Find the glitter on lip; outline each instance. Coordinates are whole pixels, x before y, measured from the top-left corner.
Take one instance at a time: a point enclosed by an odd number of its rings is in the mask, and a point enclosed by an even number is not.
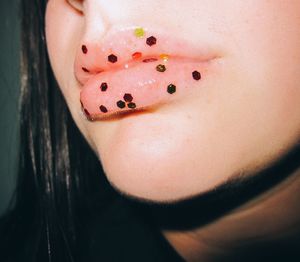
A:
[[[190,90],[200,88],[202,84],[197,84],[191,73],[201,67],[202,78],[207,77],[207,73],[214,73],[220,63],[210,62],[216,58],[222,58],[216,54],[218,46],[205,46],[205,42],[196,46],[167,32],[163,32],[159,27],[157,31],[144,30],[147,34],[146,38],[139,39],[133,34],[134,28],[131,27],[129,30],[116,28],[108,32],[100,41],[87,43],[88,49],[88,55],[84,55],[80,47],[75,62],[75,74],[79,83],[78,88],[81,89],[80,96],[84,106],[89,112],[93,120],[105,118],[115,115],[121,110],[116,103],[122,100],[125,104],[125,108],[121,112],[127,112],[129,102],[125,102],[123,98],[125,93],[130,93],[134,97],[133,101],[139,111],[154,106],[158,106],[179,99],[185,96],[184,94]],[[150,47],[145,43],[148,36],[156,36],[157,42],[155,46]],[[106,92],[100,93],[99,86],[102,82],[106,82],[109,87]],[[171,95],[166,90],[171,83],[176,85],[175,94]],[[165,73],[158,72],[155,68],[158,64],[162,64],[166,66]],[[118,63],[114,64],[107,60],[110,54],[117,56]],[[105,117],[99,109],[99,105],[104,105],[108,111]],[[142,57],[136,60],[131,56],[136,52],[142,53]],[[85,73],[82,69],[82,67],[88,68],[89,74]],[[150,63],[157,61],[154,65]],[[128,64],[127,68],[124,66]]]
[[[115,54],[110,54],[108,57],[108,61],[112,63],[116,63],[118,60],[117,56],[113,55]]]
[[[127,107],[128,105],[128,108],[132,109],[136,108],[136,104],[131,102],[129,103],[128,103]]]
[[[145,33],[144,29],[140,27],[138,29],[137,27],[134,31],[134,35],[139,38],[143,37]]]
[[[201,79],[201,75],[200,72],[196,71],[193,71],[192,75],[195,80],[200,80]]]
[[[142,53],[140,52],[136,52],[132,54],[132,58],[134,59],[138,59],[142,57]]]
[[[92,39],[83,43],[88,49],[87,55],[84,55],[81,49],[81,44],[77,53],[74,66],[75,75],[81,86],[96,74],[120,67],[124,68],[124,64],[128,64],[130,68],[136,62],[150,63],[156,59],[164,61],[168,61],[168,57],[177,58],[189,59],[203,62],[211,60],[215,58],[220,58],[219,46],[208,46],[205,41],[196,45],[188,42],[190,41],[184,40],[168,31],[163,31],[162,27],[155,30],[149,29],[144,29],[146,37],[141,39],[136,37],[133,32],[138,27],[129,26],[124,28],[113,28],[106,33],[103,37],[98,40]],[[148,36],[154,36],[157,40],[156,45],[151,47],[145,43]],[[142,53],[141,59],[132,60],[132,54],[136,52]],[[113,63],[107,60],[109,55],[117,56],[117,62]],[[86,68],[91,72],[88,74],[82,70],[82,66]]]
[[[157,40],[154,36],[152,36],[148,38],[147,39],[146,41],[147,45],[152,46],[156,44]]]
[[[123,98],[125,98],[123,99],[127,102],[132,102],[133,98],[131,94],[127,93],[125,93]]]
[[[165,65],[160,64],[156,66],[156,70],[159,72],[165,72],[166,70],[166,69]]]
[[[106,82],[103,82],[100,87],[101,91],[104,92],[107,90],[108,86]]]
[[[162,59],[164,62],[168,61],[169,57],[170,56],[166,54],[162,54],[159,56],[161,60]]]
[[[98,108],[100,108],[101,112],[106,113],[108,112],[107,108],[103,105],[102,105]]]
[[[125,108],[126,105],[124,101],[120,100],[116,103],[118,107],[122,109]]]
[[[195,68],[202,68],[203,75],[207,75],[206,63],[201,64],[197,61],[187,59],[173,58],[168,61],[166,72],[162,73],[155,70],[156,64],[138,62],[126,69],[121,66],[115,69],[97,74],[91,76],[89,81],[85,85],[79,96],[85,108],[90,112],[92,121],[99,120],[118,115],[118,112],[128,114],[132,109],[139,110],[145,110],[154,106],[159,106],[181,98],[186,94],[190,94],[202,87],[191,76]],[[99,92],[99,86],[102,83],[108,83],[108,88],[106,92]],[[99,108],[100,104],[106,106],[108,111],[105,115]]]
[[[85,54],[87,54],[88,50],[86,46],[87,45],[82,45],[82,52]]]
[[[168,84],[167,91],[169,94],[172,94],[176,92],[176,86],[172,84],[170,84],[169,86]]]

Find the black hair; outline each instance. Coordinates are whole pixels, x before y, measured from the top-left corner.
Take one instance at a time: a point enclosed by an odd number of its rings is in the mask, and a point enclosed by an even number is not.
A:
[[[0,228],[0,261],[78,261],[82,247],[83,235],[85,228],[85,219],[96,209],[100,209],[113,195],[104,178],[102,169],[99,161],[87,144],[74,123],[52,73],[47,55],[46,48],[44,26],[44,17],[47,0],[28,0],[20,1],[21,23],[21,86],[19,103],[20,109],[20,147],[19,151],[17,184],[15,194],[10,208],[1,219]]]

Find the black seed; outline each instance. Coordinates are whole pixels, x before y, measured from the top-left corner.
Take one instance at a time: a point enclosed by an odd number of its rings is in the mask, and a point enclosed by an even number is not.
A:
[[[82,51],[85,55],[88,51],[88,50],[86,46],[87,45],[82,45]]]
[[[147,45],[151,46],[156,44],[157,40],[154,36],[152,36],[148,38],[147,39],[146,41]]]
[[[121,100],[120,100],[116,103],[119,108],[121,108],[121,109],[125,107],[125,102]]]
[[[166,69],[165,65],[160,64],[156,66],[156,70],[159,72],[165,72],[166,70]]]
[[[193,71],[192,75],[195,80],[200,80],[201,79],[201,75],[200,72],[196,71]]]
[[[103,91],[103,92],[107,90],[108,87],[107,83],[103,82],[100,87],[101,91]]]
[[[126,102],[132,102],[133,98],[131,94],[127,93],[125,93],[123,97]]]
[[[134,109],[135,107],[136,109],[136,104],[131,102],[127,104],[128,108]]]
[[[82,67],[82,70],[85,72],[89,73],[89,70],[84,67]]]
[[[113,54],[112,54],[108,56],[108,61],[112,63],[118,62],[116,61],[118,60],[117,56],[116,56]]]
[[[168,84],[167,91],[168,93],[172,94],[176,92],[176,86],[172,84],[170,84],[169,86]]]
[[[102,105],[98,108],[100,108],[101,112],[106,113],[108,112],[107,108],[104,106]]]

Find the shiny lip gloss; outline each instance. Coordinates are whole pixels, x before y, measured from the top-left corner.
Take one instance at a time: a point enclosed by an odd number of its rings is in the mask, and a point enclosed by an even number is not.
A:
[[[200,88],[200,83],[207,73],[210,66],[218,57],[214,51],[207,48],[197,48],[184,41],[160,31],[149,30],[138,27],[130,27],[125,29],[112,31],[103,37],[99,43],[82,43],[77,54],[75,64],[75,75],[81,86],[80,101],[83,110],[88,120],[99,120],[119,114],[134,112],[138,110],[145,110],[171,101],[180,97],[184,97],[184,94],[195,88]]]

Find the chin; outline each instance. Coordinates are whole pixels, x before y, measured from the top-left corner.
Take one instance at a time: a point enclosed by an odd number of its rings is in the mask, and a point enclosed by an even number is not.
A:
[[[120,121],[116,132],[113,132],[111,142],[102,147],[98,148],[98,153],[101,157],[101,160],[105,174],[112,185],[118,191],[128,196],[152,202],[174,202],[188,198],[210,190],[225,180],[226,174],[224,176],[219,174],[229,173],[229,167],[224,164],[216,165],[212,163],[218,160],[212,147],[207,146],[207,136],[203,135],[198,135],[190,126],[190,119],[186,118],[183,114],[177,114],[173,117],[168,114],[156,113],[155,115],[151,114],[144,114],[125,118]],[[221,161],[226,161],[226,159],[219,159]],[[179,121],[182,125],[177,125]]]

